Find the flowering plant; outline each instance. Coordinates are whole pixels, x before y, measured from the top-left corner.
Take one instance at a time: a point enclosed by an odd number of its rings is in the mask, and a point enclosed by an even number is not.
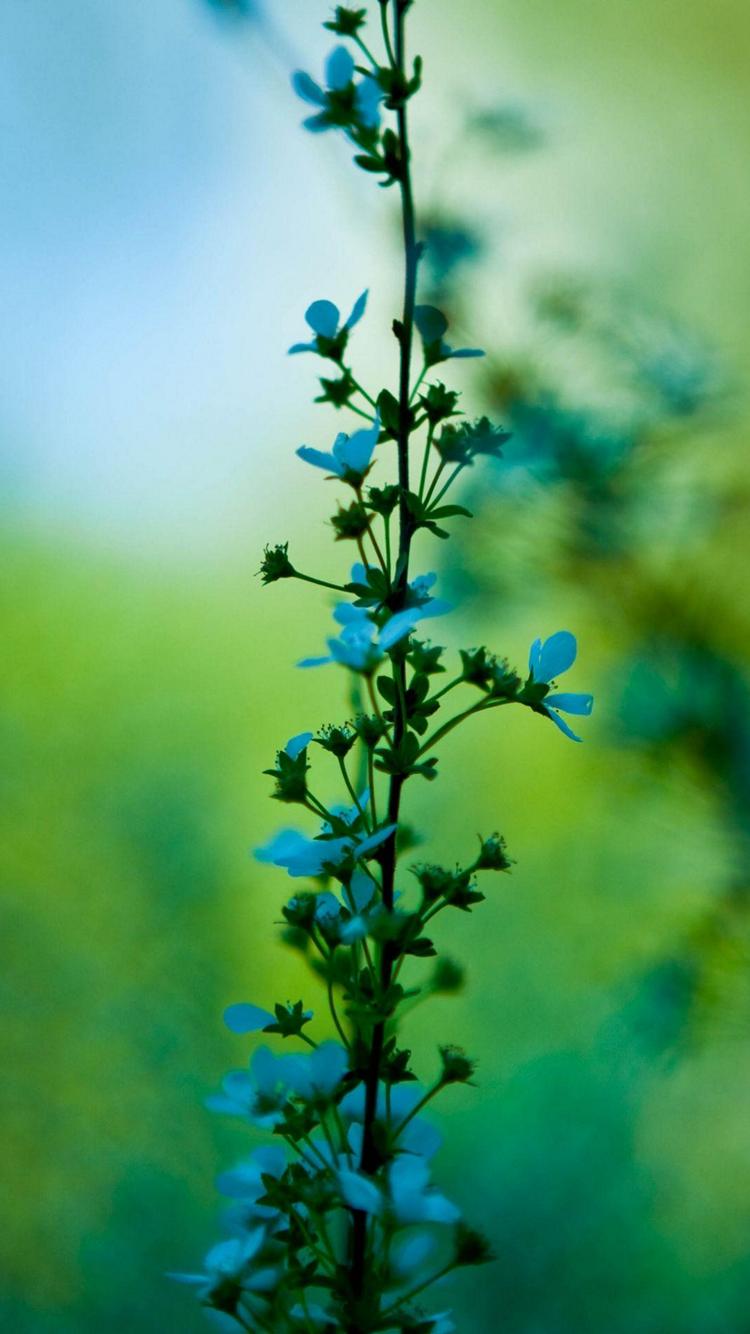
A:
[[[512,704],[526,706],[578,741],[561,714],[590,714],[592,696],[554,691],[553,683],[576,659],[576,639],[565,630],[533,643],[525,678],[485,647],[462,650],[456,674],[441,687],[444,649],[415,633],[422,623],[451,610],[433,591],[437,576],[410,572],[413,539],[420,532],[445,540],[451,521],[471,514],[446,496],[463,471],[485,456],[499,461],[508,434],[485,419],[467,420],[459,408],[459,393],[431,375],[441,362],[483,355],[478,349],[454,349],[445,339],[449,324],[439,309],[416,302],[420,256],[411,176],[408,107],[421,85],[422,61],[406,66],[405,27],[412,0],[377,0],[384,54],[378,59],[365,39],[367,11],[339,5],[326,27],[341,39],[326,62],[324,85],[298,72],[293,88],[316,111],[304,123],[311,132],[341,131],[356,148],[355,163],[400,193],[404,251],[404,307],[392,326],[399,354],[396,391],[367,392],[348,361],[350,337],[366,312],[367,293],[361,294],[344,324],[334,303],[319,299],[305,312],[312,339],[289,350],[314,354],[332,365],[318,400],[367,420],[353,434],[338,433],[330,452],[300,446],[301,462],[326,472],[346,497],[331,520],[337,541],[353,542],[358,558],[340,583],[297,570],[285,544],[266,548],[260,573],[265,584],[296,578],[340,593],[327,654],[302,660],[301,667],[339,665],[355,680],[364,707],[341,723],[296,735],[279,750],[272,768],[273,797],[314,817],[313,829],[285,828],[255,852],[257,857],[308,883],[283,906],[287,941],[301,951],[324,987],[337,1040],[313,1037],[312,1014],[301,1001],[268,1009],[245,1002],[229,1007],[224,1020],[235,1034],[264,1033],[272,1045],[256,1047],[248,1068],[231,1072],[208,1106],[271,1133],[275,1140],[219,1178],[219,1191],[232,1201],[226,1220],[229,1236],[208,1253],[201,1274],[178,1275],[229,1330],[450,1333],[450,1313],[428,1314],[416,1301],[427,1288],[457,1267],[479,1265],[490,1258],[489,1245],[431,1179],[431,1162],[441,1138],[422,1112],[450,1084],[471,1082],[476,1064],[458,1047],[440,1046],[440,1074],[431,1088],[420,1087],[401,1037],[401,1014],[420,989],[409,975],[411,965],[438,955],[428,928],[440,912],[470,910],[483,899],[477,876],[511,868],[504,839],[497,834],[481,839],[477,854],[452,869],[426,863],[412,865],[409,886],[401,881],[401,856],[410,846],[401,808],[407,783],[437,778],[440,741],[477,714]],[[346,804],[328,807],[310,782],[312,748],[337,767]],[[437,959],[424,991],[455,991],[461,975],[450,961]],[[471,700],[443,722],[437,719],[456,690],[468,690]],[[396,453],[396,477],[383,479],[392,443]],[[416,377],[411,364],[418,336],[423,362]],[[412,469],[412,447],[418,440],[422,455]]]

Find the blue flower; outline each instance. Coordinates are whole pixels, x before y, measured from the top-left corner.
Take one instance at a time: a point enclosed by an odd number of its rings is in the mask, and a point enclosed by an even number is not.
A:
[[[289,350],[289,355],[310,352],[329,357],[331,351],[342,352],[349,333],[361,319],[366,309],[368,293],[366,289],[357,299],[348,320],[340,327],[340,312],[337,306],[329,300],[317,300],[310,305],[305,314],[305,319],[315,335],[315,339],[311,343],[295,343]]]
[[[182,1283],[194,1286],[200,1299],[208,1305],[221,1304],[221,1309],[228,1310],[229,1298],[235,1306],[239,1301],[243,1291],[266,1290],[279,1280],[277,1271],[260,1270],[254,1279],[251,1272],[253,1262],[266,1241],[266,1231],[261,1225],[240,1238],[233,1238],[221,1242],[211,1248],[204,1260],[204,1271],[199,1274],[170,1273],[168,1277]]]
[[[297,95],[309,104],[318,108],[317,112],[303,122],[306,129],[316,133],[339,127],[350,133],[359,129],[376,129],[380,120],[380,103],[384,95],[376,80],[368,74],[358,83],[354,84],[355,62],[348,49],[339,44],[328,56],[325,67],[326,88],[322,87],[305,72],[297,70],[292,78],[292,85]]]
[[[413,631],[419,622],[430,617],[441,615],[451,610],[450,604],[430,596],[428,591],[437,576],[427,575],[414,580],[410,587],[414,601],[413,605],[391,615],[379,629],[367,608],[347,603],[338,604],[333,616],[343,628],[338,638],[329,638],[327,642],[330,652],[327,656],[303,659],[297,665],[304,668],[315,667],[335,662],[352,670],[368,674],[375,670],[390,649]],[[355,566],[355,572],[365,567]]]
[[[275,1017],[270,1012],[250,1003],[237,1003],[226,1008],[223,1016],[225,1025],[233,1032],[237,1034],[243,1034],[264,1029],[268,1025],[275,1022]]]
[[[229,1115],[239,1116],[264,1129],[273,1129],[282,1121],[287,1098],[285,1071],[289,1057],[277,1057],[267,1048],[261,1047],[254,1053],[248,1070],[232,1070],[222,1081],[222,1092],[206,1100],[206,1105],[210,1110]]]
[[[278,1007],[275,1015],[264,1009],[251,1003],[240,1002],[229,1006],[224,1012],[223,1018],[226,1025],[232,1032],[242,1035],[252,1032],[264,1031],[272,1024],[274,1032],[281,1032],[286,1036],[290,1035],[291,1029],[287,1033],[284,1028],[279,1026],[283,1017],[284,1007]],[[296,1016],[296,1009],[289,1012],[306,1022],[313,1018],[313,1012],[309,1010]]]
[[[563,630],[557,632],[544,641],[536,638],[531,647],[529,657],[530,678],[533,683],[549,685],[553,679],[567,671],[574,663],[577,653],[577,645],[575,637],[571,632]],[[581,741],[560,715],[559,710],[574,715],[589,716],[593,707],[593,696],[589,694],[567,693],[554,693],[544,695],[539,706],[563,733],[574,741]]]
[[[434,1240],[429,1231],[421,1230],[414,1230],[396,1241],[391,1251],[390,1261],[393,1269],[403,1277],[412,1274],[421,1268],[434,1251]]]
[[[429,1167],[423,1158],[407,1154],[401,1154],[390,1163],[387,1172],[387,1196],[371,1178],[360,1172],[345,1169],[338,1173],[339,1185],[345,1202],[351,1207],[377,1216],[388,1208],[398,1226],[408,1226],[419,1223],[452,1224],[460,1219],[460,1210],[430,1183]]]
[[[444,336],[448,328],[448,321],[443,313],[435,307],[426,304],[415,307],[414,320],[422,339],[426,366],[433,366],[447,359],[462,359],[484,357],[485,351],[476,348],[455,349],[445,342]]]
[[[290,1089],[295,1095],[309,1102],[330,1101],[337,1089],[346,1071],[348,1063],[347,1053],[340,1043],[332,1040],[321,1043],[314,1051],[293,1056],[287,1058],[285,1075]]]
[[[298,456],[308,463],[358,487],[369,470],[373,453],[380,436],[381,424],[379,414],[376,414],[372,426],[357,431],[350,436],[344,433],[339,433],[334,442],[331,452],[326,453],[305,445],[301,446],[296,452]]]
[[[334,874],[345,866],[369,856],[394,832],[396,825],[390,824],[364,837],[356,832],[336,838],[320,838],[312,839],[295,830],[282,830],[264,846],[255,850],[255,856],[260,861],[286,868],[291,877],[316,877],[326,874]],[[324,826],[324,831],[330,826]]]
[[[264,1176],[280,1177],[286,1169],[287,1161],[284,1150],[276,1146],[264,1146],[257,1149],[247,1158],[238,1163],[233,1169],[223,1172],[217,1177],[216,1186],[219,1193],[229,1199],[240,1202],[246,1207],[244,1215],[246,1219],[254,1214],[259,1218],[275,1218],[279,1211],[273,1207],[256,1203],[267,1192],[263,1180]]]
[[[315,918],[329,938],[334,935],[346,945],[367,936],[374,918],[382,912],[382,904],[375,883],[367,872],[358,866],[343,889],[343,903],[332,893],[327,890],[317,895]]]
[[[382,904],[376,885],[368,874],[359,867],[354,873],[349,884],[344,888],[344,895],[349,916],[339,925],[339,936],[343,943],[350,944],[365,937],[370,929],[373,916],[379,914],[382,909]]]
[[[342,1169],[338,1174],[338,1181],[342,1196],[346,1204],[351,1208],[368,1214],[377,1216],[382,1212],[384,1203],[382,1192],[372,1179],[360,1172],[347,1169]]]
[[[313,733],[309,732],[304,732],[295,736],[289,740],[284,748],[284,752],[293,762],[301,753],[313,739]]]
[[[424,1222],[451,1224],[460,1220],[460,1210],[430,1183],[427,1163],[422,1157],[401,1153],[390,1165],[387,1172],[389,1193],[392,1211],[398,1223],[402,1225]]]
[[[376,1121],[381,1135],[391,1135],[396,1139],[400,1150],[427,1159],[431,1159],[441,1146],[442,1138],[439,1132],[423,1117],[413,1117],[400,1132],[399,1127],[411,1113],[423,1096],[424,1090],[416,1083],[394,1085],[390,1094],[390,1119],[388,1115],[388,1102],[384,1085],[381,1081],[378,1088],[376,1111]],[[360,1084],[344,1096],[339,1106],[340,1113],[345,1122],[350,1124],[350,1142],[357,1151],[361,1151],[362,1130],[365,1114],[365,1084]]]

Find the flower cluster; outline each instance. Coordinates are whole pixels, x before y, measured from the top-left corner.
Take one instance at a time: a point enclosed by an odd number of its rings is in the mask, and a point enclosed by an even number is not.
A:
[[[299,823],[288,824],[255,850],[257,861],[303,883],[282,907],[284,940],[304,958],[326,997],[330,1020],[319,1028],[303,999],[267,1007],[242,1000],[225,1011],[226,1025],[235,1036],[264,1035],[244,1066],[227,1074],[208,1108],[272,1139],[219,1178],[218,1189],[228,1200],[224,1239],[207,1253],[201,1273],[177,1275],[230,1330],[449,1333],[454,1327],[449,1313],[426,1310],[422,1296],[433,1280],[491,1258],[489,1246],[432,1177],[441,1135],[422,1112],[454,1085],[474,1083],[476,1062],[454,1043],[439,1046],[433,1082],[420,1084],[403,1034],[409,1010],[422,999],[460,990],[464,970],[438,951],[433,924],[442,913],[473,911],[485,899],[482,877],[510,871],[512,862],[500,833],[481,838],[476,857],[450,868],[422,861],[403,874],[403,855],[416,841],[403,816],[411,778],[436,779],[443,739],[473,718],[513,704],[545,718],[576,741],[563,715],[590,715],[592,696],[558,691],[554,681],[574,665],[577,640],[565,629],[532,643],[526,679],[487,647],[461,649],[455,675],[447,673],[442,646],[417,637],[418,629],[452,610],[436,593],[437,575],[410,572],[412,540],[420,530],[445,541],[453,520],[472,516],[447,495],[465,470],[484,458],[500,461],[509,434],[486,419],[460,421],[459,393],[431,375],[437,365],[483,355],[477,348],[456,349],[446,341],[448,322],[437,308],[416,303],[420,258],[411,181],[407,109],[421,82],[421,61],[405,68],[405,19],[412,0],[378,0],[385,53],[377,60],[364,40],[367,11],[339,5],[326,27],[355,48],[339,44],[327,59],[323,84],[298,72],[293,88],[316,111],[304,122],[310,131],[339,130],[360,149],[357,165],[399,187],[405,243],[405,303],[393,326],[398,352],[398,389],[361,385],[348,361],[350,335],[366,314],[367,292],[362,292],[345,322],[333,301],[317,300],[304,315],[313,339],[289,350],[314,354],[335,367],[319,400],[358,416],[355,431],[337,433],[330,450],[300,445],[299,459],[324,473],[346,499],[330,518],[336,540],[354,542],[357,558],[339,580],[322,579],[293,565],[286,541],[266,548],[260,573],[265,584],[296,579],[336,591],[335,634],[327,639],[327,654],[301,659],[303,669],[331,664],[345,668],[353,686],[354,714],[287,740],[268,769],[274,799],[299,809]],[[421,342],[421,368],[412,372],[412,351]],[[338,800],[328,799],[332,773]]]

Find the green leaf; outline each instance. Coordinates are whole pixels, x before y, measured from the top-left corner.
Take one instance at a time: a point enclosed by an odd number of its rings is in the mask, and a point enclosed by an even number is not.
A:
[[[391,705],[395,705],[397,698],[397,688],[392,678],[386,675],[376,678],[376,684],[379,692],[384,699]]]
[[[457,516],[473,518],[473,513],[461,505],[453,504],[438,507],[428,511],[430,519],[442,519]]]
[[[400,410],[398,401],[389,390],[383,389],[377,398],[377,403],[383,425],[389,432],[397,432],[400,424]]]

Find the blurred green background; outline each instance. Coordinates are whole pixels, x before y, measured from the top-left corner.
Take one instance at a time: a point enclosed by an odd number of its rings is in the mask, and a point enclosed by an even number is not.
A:
[[[444,1295],[465,1331],[541,1334],[734,1334],[747,1328],[750,1303],[750,882],[747,869],[750,774],[747,409],[743,377],[750,322],[750,266],[747,260],[750,14],[742,0],[493,3],[416,0],[412,28],[428,77],[415,119],[419,202],[435,243],[426,281],[488,363],[448,373],[470,408],[513,426],[507,466],[466,483],[477,519],[446,549],[421,548],[420,568],[440,562],[461,609],[440,627],[450,647],[484,641],[522,666],[530,639],[567,625],[582,645],[572,689],[595,689],[598,706],[579,749],[534,718],[506,716],[446,744],[442,783],[414,791],[411,813],[435,859],[461,857],[478,831],[501,829],[518,864],[475,915],[451,922],[442,942],[469,970],[466,994],[414,1011],[409,1034],[424,1078],[435,1071],[434,1032],[480,1056],[481,1086],[445,1096],[441,1179],[494,1240],[498,1262]],[[295,672],[293,662],[321,645],[329,612],[325,595],[289,584],[262,591],[255,575],[263,542],[289,540],[298,563],[336,578],[350,553],[327,543],[328,490],[305,479],[292,450],[304,440],[325,447],[338,423],[311,406],[313,363],[285,361],[309,300],[326,295],[345,308],[364,285],[373,289],[368,318],[356,335],[361,377],[374,384],[394,375],[389,325],[399,285],[395,200],[352,172],[344,145],[304,137],[286,75],[295,58],[316,72],[327,47],[313,0],[282,0],[242,19],[202,0],[4,0],[0,21],[2,358],[3,856],[3,1146],[10,1195],[1,1239],[3,1328],[22,1334],[201,1330],[204,1317],[162,1271],[193,1268],[214,1235],[213,1176],[247,1141],[204,1111],[200,1101],[246,1050],[219,1022],[230,1000],[320,999],[273,935],[287,882],[246,855],[277,823],[261,772],[288,735],[347,714],[342,676]]]

